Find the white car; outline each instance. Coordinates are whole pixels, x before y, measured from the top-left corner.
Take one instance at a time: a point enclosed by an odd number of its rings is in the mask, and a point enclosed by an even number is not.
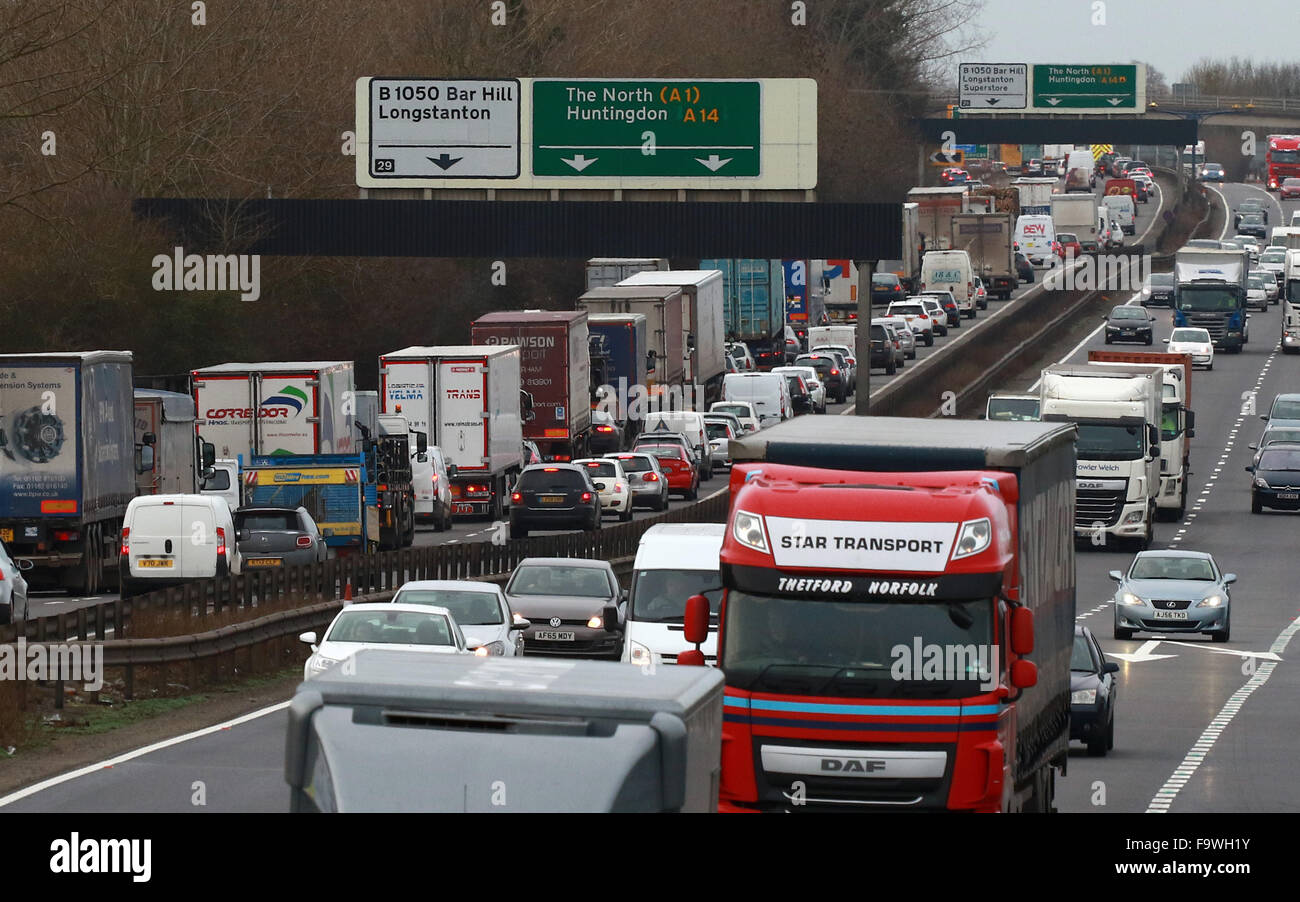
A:
[[[712,404],[709,412],[727,413],[737,417],[746,433],[757,432],[761,427],[761,422],[751,401],[717,401]]]
[[[304,680],[308,680],[366,648],[390,648],[436,654],[469,654],[466,639],[449,611],[444,607],[413,604],[390,603],[349,604],[335,618],[326,631],[323,641],[317,644],[317,633],[311,631],[300,634],[299,639],[311,647],[312,653],[304,666]]]
[[[807,366],[791,366],[774,368],[773,372],[792,373],[802,376],[809,390],[814,410],[819,413],[824,413],[826,406],[826,389],[818,377],[817,371],[813,367]]]
[[[1269,299],[1266,284],[1260,276],[1248,276],[1248,282],[1246,307],[1267,311],[1269,306]]]
[[[1241,244],[1246,248],[1250,255],[1251,262],[1258,264],[1262,251],[1258,237],[1247,235],[1235,235],[1231,240]]]
[[[1263,250],[1258,264],[1259,268],[1274,272],[1281,282],[1285,268],[1286,248],[1275,248]]]
[[[715,464],[731,468],[731,461],[729,451],[730,442],[737,437],[737,431],[732,422],[735,418],[728,418],[705,416],[705,422],[712,458]]]
[[[613,512],[618,514],[620,522],[627,522],[633,519],[632,494],[629,481],[618,460],[613,458],[586,458],[573,461],[574,466],[583,467],[598,490],[603,513]]]
[[[935,321],[919,298],[913,298],[906,301],[890,303],[886,311],[886,317],[900,316],[905,319],[914,335],[928,347],[934,344],[934,327]]]
[[[916,349],[917,339],[905,317],[899,315],[897,316],[873,317],[872,322],[895,326],[904,352],[905,359],[916,359],[917,353]]]
[[[1173,330],[1170,338],[1164,340],[1168,353],[1191,354],[1193,366],[1204,366],[1208,371],[1213,369],[1214,351],[1213,342],[1208,330],[1202,328],[1180,327]]]
[[[501,587],[495,583],[464,580],[419,580],[405,583],[398,590],[390,604],[428,606],[447,610],[464,635],[467,647],[477,655],[515,657],[524,655],[524,631],[531,626],[530,622],[512,612]]]
[[[976,305],[979,310],[986,310],[988,307],[988,292],[987,287],[984,283],[982,277],[977,275],[973,277],[973,287]]]
[[[738,369],[743,372],[752,372],[756,371],[756,365],[751,350],[742,342],[731,342],[726,345],[726,351],[737,363]]]
[[[947,335],[947,314],[938,298],[931,296],[919,296],[925,312],[932,321],[932,332],[941,337]]]
[[[0,541],[0,624],[27,620],[29,616],[28,584],[20,572],[30,570],[35,565],[29,560],[14,561],[3,541]]]

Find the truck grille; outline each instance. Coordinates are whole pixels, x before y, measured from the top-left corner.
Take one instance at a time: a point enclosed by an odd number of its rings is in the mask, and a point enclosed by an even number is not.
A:
[[[1099,521],[1105,527],[1115,526],[1118,522],[1124,503],[1126,492],[1113,490],[1076,490],[1076,508],[1075,527],[1090,528]]]
[[[1220,342],[1226,336],[1226,318],[1215,314],[1200,314],[1190,313],[1186,316],[1189,327],[1204,328],[1208,331],[1213,341]]]

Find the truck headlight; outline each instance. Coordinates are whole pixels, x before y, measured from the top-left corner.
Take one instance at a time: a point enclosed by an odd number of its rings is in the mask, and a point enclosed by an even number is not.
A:
[[[1216,594],[1205,598],[1196,605],[1198,607],[1220,607],[1223,603],[1223,596]]]
[[[955,560],[977,554],[987,549],[991,542],[991,523],[987,517],[963,523],[957,540],[956,547],[951,558]]]
[[[1126,515],[1121,525],[1128,525],[1143,522],[1146,514],[1145,510],[1136,510],[1138,511],[1133,511]]]
[[[733,527],[733,535],[739,543],[744,546],[763,553],[770,553],[765,537],[763,526],[762,517],[743,511],[737,511]]]
[[[1088,705],[1096,705],[1097,689],[1085,689],[1071,692],[1071,704]]]

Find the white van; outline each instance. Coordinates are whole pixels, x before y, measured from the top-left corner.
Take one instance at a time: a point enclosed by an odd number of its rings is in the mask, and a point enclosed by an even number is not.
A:
[[[779,374],[756,372],[752,373],[729,373],[724,376],[723,399],[727,401],[748,401],[752,403],[760,420],[760,429],[793,417],[793,407],[787,379]]]
[[[1054,265],[1057,259],[1053,249],[1056,238],[1055,226],[1051,216],[1040,214],[1020,215],[1016,221],[1015,234],[1016,250],[1025,255],[1032,265]]]
[[[1071,151],[1067,159],[1065,189],[1066,194],[1076,191],[1089,192],[1095,188],[1095,162],[1089,149]]]
[[[952,293],[959,309],[968,319],[976,316],[976,299],[974,285],[974,273],[969,253],[963,250],[928,251],[922,259],[920,291],[947,290]]]
[[[647,413],[639,437],[661,430],[682,434],[695,450],[697,458],[700,462],[699,468],[701,480],[711,479],[713,474],[713,465],[710,445],[702,413],[690,411],[663,411]]]
[[[1110,214],[1109,218],[1118,221],[1124,234],[1135,235],[1136,219],[1136,210],[1132,195],[1108,195],[1103,198],[1103,204]]]
[[[695,647],[685,641],[682,625],[687,598],[698,593],[708,598],[711,614],[708,640],[700,646],[707,664],[716,665],[717,617],[721,596],[720,553],[726,526],[719,523],[655,524],[642,535],[635,560],[626,614],[624,647],[621,660],[647,669],[666,664],[675,664],[678,655]]]
[[[123,522],[119,563],[122,598],[196,580],[240,574],[242,565],[231,509],[223,497],[191,493],[138,496],[130,501]]]

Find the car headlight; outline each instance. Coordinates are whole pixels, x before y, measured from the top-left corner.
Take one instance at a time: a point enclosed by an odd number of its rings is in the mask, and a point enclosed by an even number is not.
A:
[[[1207,597],[1201,601],[1195,606],[1199,607],[1221,607],[1224,601],[1221,595],[1216,594]]]
[[[504,656],[505,652],[505,643],[499,640],[498,640],[479,646],[473,650],[476,656]]]
[[[1254,483],[1255,487],[1267,490],[1270,489],[1269,483],[1261,477],[1256,476],[1254,479]]]
[[[603,618],[599,615],[594,615],[588,620],[587,624],[588,628],[595,629],[599,629],[603,628]]]
[[[762,517],[743,511],[737,511],[733,526],[733,536],[741,545],[763,553],[770,553],[765,537],[763,526]]]
[[[977,554],[987,549],[991,542],[991,523],[987,517],[963,523],[957,539],[956,547],[952,555],[953,560],[962,558]]]
[[[1130,592],[1123,592],[1120,597],[1120,604],[1128,606],[1140,606],[1145,604],[1144,600],[1138,596]]]
[[[1071,704],[1088,705],[1092,705],[1096,704],[1097,690],[1093,689],[1076,690],[1071,692]]]

